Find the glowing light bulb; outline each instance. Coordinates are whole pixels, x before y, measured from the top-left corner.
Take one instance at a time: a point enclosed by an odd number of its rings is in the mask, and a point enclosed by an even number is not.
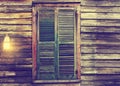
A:
[[[6,35],[3,42],[3,50],[6,51],[11,51],[12,49],[10,39],[11,38],[7,35]]]

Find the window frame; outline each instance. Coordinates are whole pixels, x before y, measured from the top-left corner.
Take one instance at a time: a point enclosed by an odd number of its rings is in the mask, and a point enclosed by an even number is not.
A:
[[[32,22],[32,51],[33,63],[32,74],[33,82],[38,83],[52,83],[50,82],[55,83],[57,83],[62,82],[60,83],[65,82],[79,82],[80,80],[81,75],[80,72],[81,68],[80,63],[80,55],[81,57],[80,52],[80,3],[64,3],[64,6],[63,4],[62,6],[63,2],[62,4],[60,3],[55,4],[53,3],[46,3],[42,4],[44,3],[38,3],[40,4],[35,4],[32,9],[32,17],[33,15]],[[38,9],[40,9],[38,8],[43,6],[57,7],[61,6],[60,7],[68,6],[69,7],[75,7],[77,11],[76,14],[76,19],[77,17],[76,22],[76,66],[77,72],[76,70],[77,75],[77,79],[75,80],[36,80],[35,75],[36,77],[37,72],[36,74],[36,70],[37,64],[36,66],[37,52],[37,43],[38,39],[37,38],[37,33],[36,35],[37,31],[37,17],[36,19]]]

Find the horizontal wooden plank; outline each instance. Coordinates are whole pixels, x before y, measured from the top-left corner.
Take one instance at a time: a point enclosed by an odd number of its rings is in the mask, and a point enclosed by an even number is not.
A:
[[[81,84],[83,86],[119,86],[120,84],[119,80],[117,81],[112,80],[114,81],[110,80],[105,81],[107,80],[102,81],[98,80],[94,80],[96,81],[82,81]]]
[[[84,74],[107,74],[105,75],[110,74],[120,74],[120,68],[81,68],[81,73]]]
[[[119,13],[120,11],[120,5],[119,7],[117,6],[118,7],[112,6],[81,6],[81,12],[84,13],[98,13],[102,12],[113,13]]]
[[[19,43],[15,43],[10,45],[15,49],[18,49],[15,51],[23,51],[21,50],[25,51],[23,50],[30,51],[32,50],[32,46],[30,45],[33,45],[29,43],[25,43],[17,44]]]
[[[24,86],[32,86],[29,82],[27,83],[1,83],[1,86],[21,86],[19,85]]]
[[[81,43],[82,46],[97,46],[101,45],[106,46],[106,45],[113,46],[120,46],[120,41],[116,39],[111,41],[109,40],[111,39],[106,39],[104,38],[103,40],[99,39],[95,39],[94,41],[94,39],[88,40],[82,40]]]
[[[0,5],[0,13],[13,13],[26,12],[31,12],[32,10],[31,6],[23,6],[25,5],[21,6],[18,5],[14,6],[8,6],[10,5],[6,6],[5,5],[3,6]]]
[[[100,1],[96,0],[82,0],[81,3],[81,5],[90,6],[120,6],[120,1],[116,0],[98,0]]]
[[[120,39],[120,35],[118,34],[113,34],[103,33],[97,34],[99,33],[82,33],[81,35],[81,39],[84,40],[92,40],[93,42],[93,39],[95,43],[96,42],[98,41],[99,43],[102,42],[116,42],[116,43],[120,41],[119,37]]]
[[[98,44],[94,45],[81,45],[82,48],[86,47],[90,48],[101,49],[108,49],[119,50],[120,49],[120,45],[112,45],[106,44],[108,45],[101,44]]]
[[[31,23],[31,18],[28,18],[24,19],[0,19],[0,25],[10,25],[8,24],[17,25],[31,25],[32,21]]]
[[[32,17],[32,13],[26,13],[28,12],[24,13],[0,13],[0,19],[4,19],[3,18],[5,19],[12,18],[31,18]]]
[[[17,64],[22,65],[28,65],[32,64],[32,58],[0,58],[0,65],[3,64],[14,64],[19,65]]]
[[[30,76],[28,77],[32,76],[32,71],[0,71],[0,78],[2,78],[7,77],[5,78],[10,77],[20,77],[25,76],[23,77],[27,76],[26,77]]]
[[[0,71],[32,71],[32,65],[14,65],[7,64],[3,65],[0,65]]]
[[[118,34],[102,33],[98,34],[100,33],[81,33],[81,38],[83,42],[86,41],[93,41],[100,44],[101,43],[102,44],[108,42],[112,43],[119,44],[120,40],[119,39],[120,35]]]
[[[15,38],[13,42],[13,39],[11,39],[10,44],[12,47],[15,47],[19,49],[31,49],[32,41],[30,41],[30,40],[26,38],[27,39],[22,41],[18,40],[20,41],[16,40],[15,42]],[[3,41],[2,39],[0,42],[0,47],[2,48],[4,42]],[[0,49],[0,51],[1,51],[1,50]]]
[[[22,35],[20,33],[22,33],[22,32],[17,32],[18,34],[9,34],[10,32],[9,32],[8,33],[6,32],[6,34],[0,34],[0,37],[3,37],[4,38],[7,33],[10,36],[10,38],[12,38],[12,39],[30,39],[31,40],[32,37],[31,37],[31,34],[30,34],[31,32],[30,33],[28,32],[28,34],[25,35],[25,34]],[[26,31],[25,33],[27,33]],[[24,31],[23,32],[24,33]],[[12,32],[11,32],[12,33]],[[13,33],[14,33],[14,32]]]
[[[8,31],[9,33],[9,31],[14,32],[23,32],[32,31],[31,27],[32,29],[31,25],[0,25],[0,32],[3,31],[3,32],[6,31],[4,32]]]
[[[17,37],[22,37],[20,38],[25,37],[31,37],[32,33],[33,32],[16,32],[8,31],[10,32],[6,31],[8,32],[0,32],[1,37],[3,35],[4,37],[7,33],[8,34],[12,37],[16,36]]]
[[[22,2],[20,3],[25,2],[29,2],[29,0],[18,0],[20,1],[12,0],[1,0],[1,2],[13,2],[11,3],[16,2],[20,2],[18,3]]]
[[[115,82],[120,81],[120,75],[108,75],[102,74],[104,75],[85,75],[81,77],[82,80],[86,80],[87,82],[87,80],[92,81],[99,81],[97,80],[102,81],[113,81],[113,82],[117,81]]]
[[[29,49],[27,50],[31,49],[31,45],[32,45],[31,41],[23,42],[25,41],[18,42],[20,41],[16,41],[16,44],[15,42],[14,40],[12,44],[14,45],[12,46],[15,46],[19,49]],[[26,39],[27,39],[27,38],[26,37]]]
[[[11,37],[11,40],[10,40],[12,44],[13,45],[20,46],[25,45],[23,46],[27,45],[31,45],[32,43],[32,39],[30,38],[25,37],[17,38]],[[4,38],[5,37],[0,37],[0,45],[1,47],[3,42]]]
[[[97,26],[99,27],[81,27],[81,32],[85,32],[98,33],[109,33],[107,34],[112,33],[120,33],[120,28],[119,30],[120,27],[116,27],[112,26],[114,27],[110,26],[105,27],[101,26],[102,27]]]
[[[81,13],[81,18],[84,19],[120,19],[120,13]]]
[[[81,57],[82,60],[120,60],[120,54],[82,54]]]
[[[7,78],[0,78],[0,82],[1,84],[4,83],[27,83],[32,82],[32,77],[11,77]]]
[[[5,54],[2,53],[1,57],[0,55],[0,58],[17,58],[15,59],[20,58],[32,58],[32,52],[30,52],[28,53],[29,52],[25,53],[27,52],[21,51],[17,52],[15,52],[9,53],[8,52]]]
[[[81,61],[81,66],[84,67],[90,67],[95,68],[93,67],[97,68],[101,67],[102,68],[120,68],[120,64],[119,66],[120,60],[116,61],[105,61],[107,60],[103,61],[99,60],[100,61]]]
[[[120,26],[120,22],[119,24],[120,20],[108,20],[110,19],[106,20],[102,19],[104,20],[82,20],[81,22],[81,26]]]
[[[16,0],[18,1],[14,0],[1,0],[0,6],[1,5],[32,5],[32,0]]]
[[[31,49],[31,45],[32,45],[31,41],[23,42],[25,41],[19,41],[21,42],[17,41],[12,41],[10,42],[12,47],[18,49],[18,50],[25,49],[29,49],[27,50]],[[2,47],[3,43],[2,41],[0,44],[0,47]],[[1,50],[0,49],[0,51],[1,51]]]
[[[117,48],[113,49],[115,48],[102,48],[104,49],[97,47],[81,47],[81,52],[84,53],[91,53],[96,54],[94,53],[101,54],[120,54],[120,48],[115,47]]]

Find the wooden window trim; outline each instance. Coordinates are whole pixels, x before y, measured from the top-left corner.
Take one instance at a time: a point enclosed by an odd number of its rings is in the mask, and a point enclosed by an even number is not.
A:
[[[76,37],[77,41],[77,45],[76,43],[77,47],[76,46],[77,50],[76,52],[77,58],[76,57],[77,61],[76,59],[77,63],[76,61],[77,64],[77,73],[78,79],[81,79],[81,71],[80,73],[81,69],[81,63],[80,65],[81,57],[81,50],[80,52],[81,48],[80,45],[81,41],[80,36],[80,26],[81,28],[80,23],[80,6],[78,6],[77,9],[77,16],[76,14],[77,18],[77,26],[76,24],[77,28],[76,26],[77,30],[77,35],[76,33],[77,37],[76,35],[77,39]]]
[[[37,43],[37,39],[36,35],[37,29],[36,30],[37,27],[36,22],[37,24],[36,19],[36,10],[34,6],[32,9],[32,56],[33,60],[32,67],[33,65],[32,72],[32,77],[33,75],[32,79],[35,80],[36,72],[36,66],[37,52],[37,46],[36,48]]]
[[[40,5],[42,4],[38,4],[32,8],[32,17],[33,15],[32,20],[32,50],[33,64],[32,75],[33,73],[32,77],[33,75],[33,82],[38,83],[48,83],[55,82],[53,83],[59,82],[57,83],[61,82],[65,83],[64,82],[66,83],[67,82],[79,82],[81,78],[80,79],[81,75],[80,70],[81,70],[80,59],[81,55],[80,54],[80,3],[78,4],[79,3],[75,4],[77,3],[73,4],[68,4],[70,5],[67,4],[69,8],[69,6],[72,7],[70,6],[75,7],[73,6],[77,7],[77,15],[76,13],[77,18],[76,21],[77,19],[76,25],[77,23],[76,27],[77,28],[76,32],[77,30],[76,39],[77,41],[76,46],[77,50],[76,48],[76,60],[77,58],[76,62],[77,66],[76,64],[77,69],[76,73],[77,71],[77,75],[78,81],[77,79],[75,80],[46,80],[48,81],[44,80],[35,80],[36,72],[36,59],[37,55],[36,57],[37,53],[37,46],[36,48],[37,42],[38,40],[36,35],[38,34],[36,34],[37,30],[37,28],[36,30],[37,26],[36,23],[37,25],[36,18],[36,11],[37,11],[36,7],[45,6],[47,5],[45,4]],[[57,6],[63,7],[61,6],[63,5],[58,3],[58,5],[52,4],[54,7],[54,5]],[[51,4],[46,4],[49,5],[51,6]]]
[[[59,84],[70,83],[80,83],[80,80],[78,79],[76,80],[34,80],[34,83],[40,83],[44,84],[42,83],[49,84],[56,84],[61,83]]]
[[[33,3],[37,4],[38,3],[80,3],[82,1],[80,0],[33,0]]]

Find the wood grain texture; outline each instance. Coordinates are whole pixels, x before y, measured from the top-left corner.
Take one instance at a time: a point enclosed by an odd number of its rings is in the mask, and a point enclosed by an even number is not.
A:
[[[102,13],[82,13],[81,15],[81,19],[94,19],[92,20],[97,19],[102,19],[100,20],[105,19],[120,19],[120,13],[104,13],[100,12]]]
[[[18,77],[21,77],[21,75],[25,77],[31,76],[31,72],[33,71],[2,71],[0,74],[0,78],[7,77],[5,78],[10,77],[16,77],[14,76]]]
[[[104,75],[85,75],[81,77],[83,79],[81,80],[91,81],[111,81],[116,82],[114,81],[118,82],[117,81],[119,82],[120,75],[115,76],[117,75],[106,75],[102,74]],[[106,82],[106,83],[107,83],[108,82]]]
[[[32,30],[31,29],[31,25],[0,25],[0,32],[3,32],[1,31],[6,32],[8,31],[9,33],[9,31],[14,32],[31,32]]]
[[[1,73],[3,71],[29,71],[27,72],[32,71],[32,65],[16,65],[12,64],[14,65],[10,64],[12,65],[8,64],[2,64],[4,65],[0,65],[1,70],[0,68]],[[22,75],[21,74],[21,76],[22,76]],[[18,78],[19,78],[19,77],[18,76]]]
[[[0,19],[4,19],[17,18],[31,18],[32,17],[31,13],[0,13]]]
[[[44,0],[45,1],[41,0],[33,0],[34,3],[40,3],[41,2],[42,3],[47,2],[48,3],[53,2],[51,3],[59,2],[63,2],[61,3],[66,2],[79,2],[80,4],[81,0],[46,0],[48,1]]]
[[[1,6],[0,4],[0,13],[20,13],[27,12],[31,12],[31,6],[27,5],[23,6],[25,5],[19,6],[21,5],[16,5],[12,6],[14,5],[9,6],[11,5],[7,5]]]
[[[81,54],[81,66],[82,64],[81,71],[81,86],[119,86],[120,84],[120,65],[119,67],[120,59],[120,29],[119,31],[120,26],[119,21],[120,23],[120,1],[118,0],[81,0],[81,7],[82,5],[81,12],[81,48],[82,54],[78,52],[78,55]],[[16,46],[16,52],[13,53],[15,54],[2,55],[2,50],[0,53],[0,78],[0,84],[4,83],[4,85],[2,86],[20,86],[18,85],[25,86],[32,86],[32,85],[28,83],[31,82],[32,78],[32,61],[31,43],[33,43],[37,41],[34,39],[32,39],[32,30],[31,23],[35,23],[35,21],[31,22],[32,14],[31,10],[32,8],[32,0],[27,0],[24,2],[20,2],[14,1],[10,4],[9,1],[4,1],[0,3],[0,47],[1,45],[2,47],[2,42],[6,33],[8,33],[12,39],[12,42],[17,42],[13,44]],[[32,48],[34,49],[34,53],[37,51],[33,45]],[[9,82],[15,83],[17,84],[6,84]],[[33,36],[35,38],[34,34],[37,32],[35,30]],[[35,86],[40,86],[39,84],[35,84]],[[34,0],[38,3],[40,1],[36,0]],[[69,0],[72,1],[72,2],[77,0]],[[35,27],[36,26],[33,26],[33,31]],[[56,0],[52,0],[54,3],[55,1]],[[10,73],[7,75],[8,71]],[[59,0],[56,1],[57,3]],[[69,86],[71,85],[66,84]],[[50,83],[49,86],[51,86]],[[20,22],[23,21],[25,22]],[[35,68],[35,63],[34,66]]]
[[[32,4],[32,0],[1,0],[0,6],[1,5],[31,5]]]
[[[81,5],[88,6],[120,6],[120,1],[116,0],[98,0],[100,1],[96,0],[82,0],[81,3]]]
[[[114,60],[108,61],[109,60],[104,61],[98,60],[97,61],[96,60],[92,61],[82,61],[81,64],[82,67],[90,67],[95,68],[93,67],[97,68],[101,67],[99,68],[119,68],[120,66],[119,64],[120,62],[119,60],[115,61]],[[96,74],[97,74],[97,73],[96,72]]]
[[[76,45],[77,43],[77,50],[76,48],[77,52],[76,50],[77,54],[76,52],[77,58],[77,72],[78,74],[77,75],[78,79],[81,79],[81,62],[80,64],[81,60],[81,49],[80,51],[81,45],[80,47],[81,43],[80,45],[81,41],[80,37],[81,39],[80,34],[81,30],[79,29],[81,28],[80,24],[81,20],[80,22],[80,16],[81,12],[80,14],[80,8],[81,10],[80,5],[77,10],[78,10],[77,13],[77,19],[78,17],[77,24],[77,32],[76,30],[77,34],[77,38],[76,36],[77,40],[75,41],[77,41]]]
[[[84,13],[120,13],[120,6],[114,7],[116,6],[82,6],[81,8],[81,12]]]
[[[120,20],[115,19],[109,20],[110,19],[105,20],[107,19],[94,20],[90,19],[92,20],[82,20],[81,23],[82,26],[120,26],[120,22],[119,24]]]
[[[120,54],[119,47],[113,48],[114,47],[110,48],[105,48],[101,49],[98,45],[98,47],[82,47],[81,49],[81,53],[85,53],[88,54],[86,53],[90,54],[88,53],[96,54],[94,53],[101,54]]]
[[[81,17],[81,58],[81,76],[82,74],[81,81],[81,86],[119,86],[120,84],[119,82],[120,76],[119,77],[120,72],[120,68],[119,64],[120,58],[120,39],[119,35],[120,31],[119,30],[120,26],[119,22],[120,5],[120,1],[112,0],[82,0],[81,3],[82,8],[81,11],[82,12]]]
[[[113,80],[114,81],[110,80],[106,80],[108,81],[104,80],[97,80],[91,81],[85,80],[87,81],[83,80],[85,81],[81,82],[81,86],[119,86],[120,82],[116,80],[115,81]]]
[[[20,38],[25,37],[23,38],[27,37],[31,37],[31,34],[33,33],[29,32],[14,32],[10,31],[8,32],[1,32],[0,35],[6,36],[4,35],[9,34],[10,34],[11,37],[16,37],[14,36],[18,37],[22,37]]]
[[[1,0],[0,7],[0,83],[19,83],[19,85],[26,82],[26,83],[28,82],[30,83],[32,79],[32,44],[32,36],[31,38],[32,32],[32,26],[31,28],[32,21],[31,23],[32,19],[31,5],[31,0],[17,0],[19,1],[13,0],[14,1],[10,0],[4,1],[6,0],[2,1]],[[5,37],[6,34],[8,34],[10,38],[11,45],[13,49],[12,51],[8,52],[3,50],[3,41]]]
[[[99,35],[99,33],[103,34],[101,33],[106,34],[104,33],[109,34],[117,34],[118,33],[119,35],[120,31],[119,27],[120,29],[119,25],[118,27],[116,26],[117,27],[113,26],[100,26],[102,27],[98,26],[93,26],[95,27],[81,27],[81,32],[82,32],[86,33],[84,32],[89,33],[98,33]]]
[[[109,74],[113,75],[114,73],[114,75],[117,74],[115,75],[120,74],[119,70],[120,72],[120,69],[118,68],[105,68],[107,67],[103,68],[96,68],[98,67],[89,68],[87,67],[85,68],[86,67],[82,68],[81,73],[84,74],[104,74],[108,75]]]
[[[31,18],[28,18],[24,19],[0,19],[0,25],[10,25],[8,24],[13,25],[31,25]]]
[[[119,43],[119,39],[120,35],[118,34],[116,34],[112,33],[114,34],[106,33],[81,33],[81,39],[84,40],[95,40],[93,41],[101,43],[104,42],[116,42],[116,45],[118,41]]]
[[[30,58],[16,58],[18,59],[10,58],[1,58],[0,61],[0,65],[3,64],[15,64],[16,65],[21,64],[22,65],[23,64],[28,65],[32,64],[32,59]]]
[[[120,55],[118,54],[82,54],[82,58],[80,58],[84,61],[85,60],[91,60],[89,61],[94,60],[92,61],[97,60],[114,60],[112,61],[116,60],[120,60]]]
[[[1,83],[1,86],[21,86],[19,85],[24,86],[32,86],[29,82],[27,83]]]
[[[36,73],[37,64],[36,66],[37,60],[37,52],[36,54],[37,50],[36,45],[37,41],[36,38],[37,40],[36,36],[37,30],[36,31],[37,25],[36,24],[37,20],[36,22],[37,17],[36,19],[36,13],[37,13],[35,9],[35,7],[33,7],[32,10],[33,14],[32,21],[32,32],[33,30],[32,35],[32,55],[33,61],[33,65],[32,72],[33,70],[32,75],[33,75],[32,79],[35,80],[37,75],[36,76],[37,71]]]
[[[4,78],[0,78],[0,82],[1,84],[4,83],[15,83],[13,82],[20,83],[27,83],[31,82],[32,78],[31,80],[31,77],[6,77]]]

